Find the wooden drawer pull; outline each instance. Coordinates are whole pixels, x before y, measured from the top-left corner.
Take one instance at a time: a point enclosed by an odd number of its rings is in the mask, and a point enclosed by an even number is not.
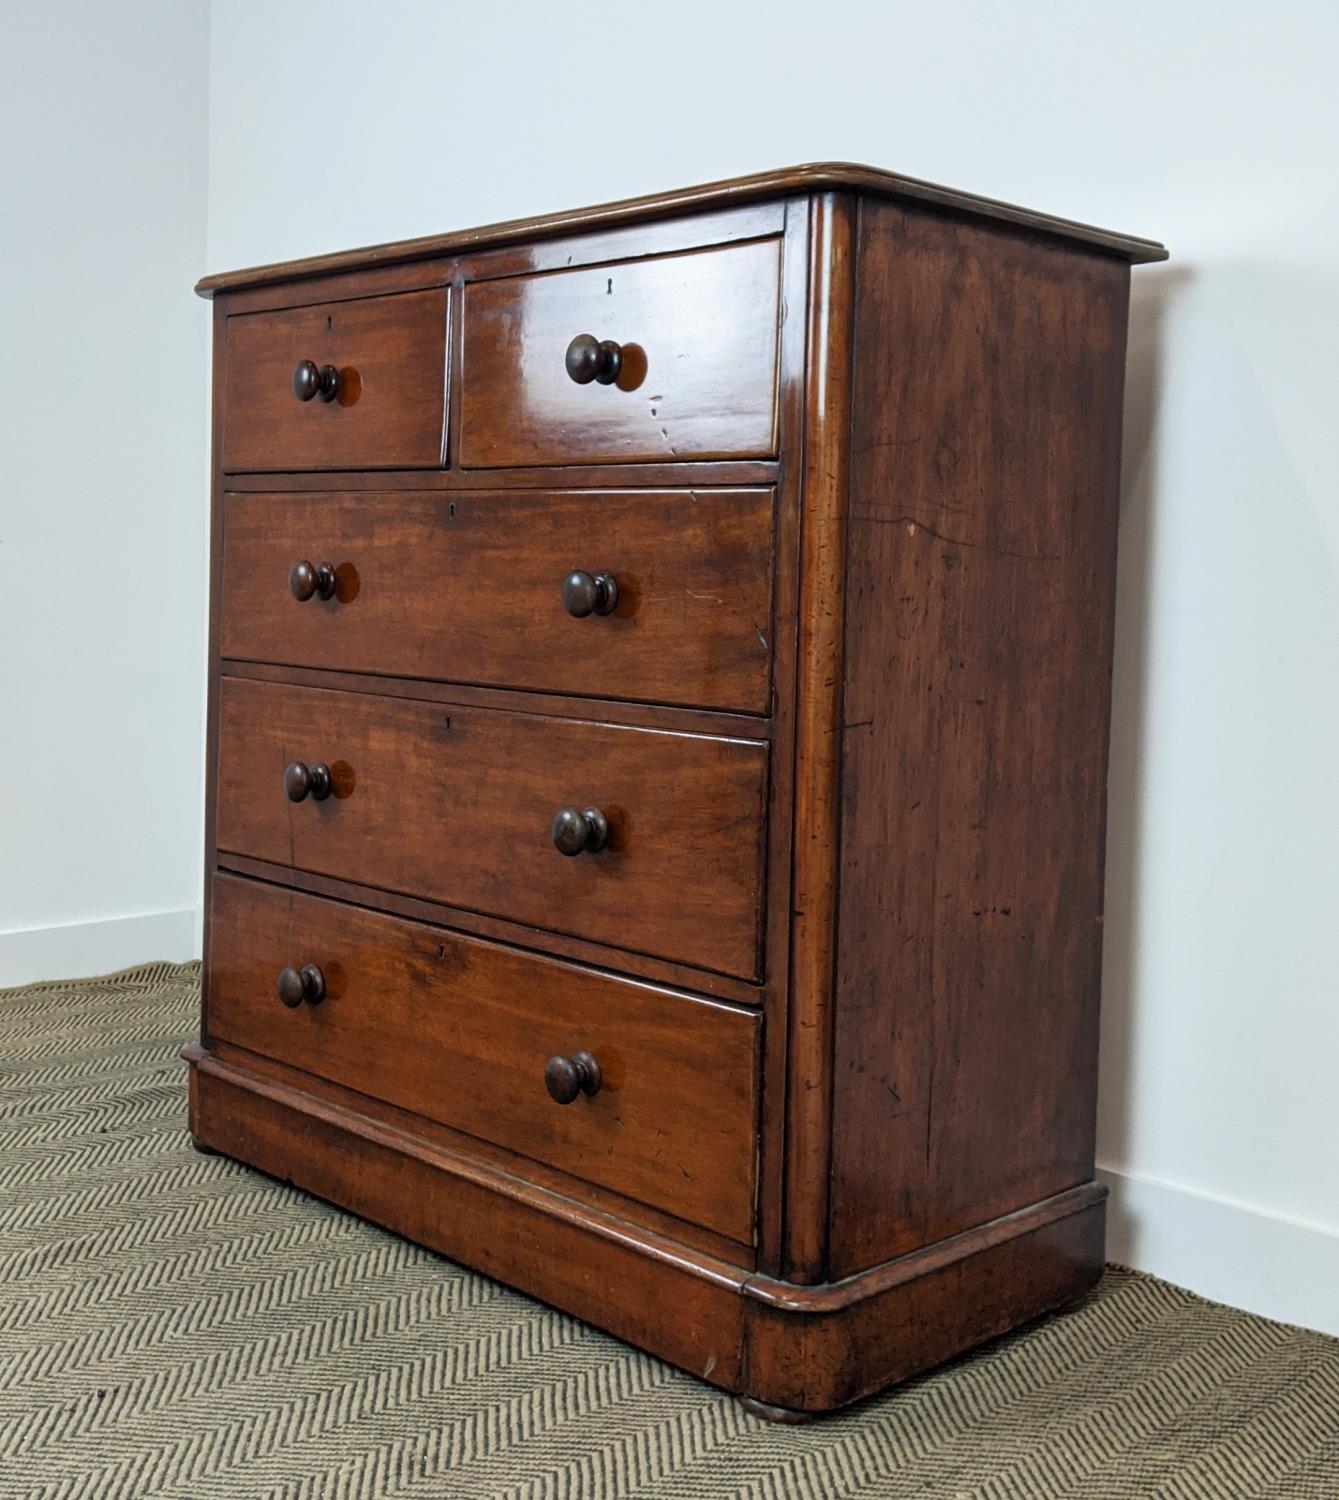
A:
[[[319,1004],[324,998],[326,993],[324,976],[317,966],[309,964],[297,969],[286,967],[278,975],[276,988],[280,999],[287,1008],[297,1008],[304,1000],[312,1005]]]
[[[552,840],[559,852],[567,856],[575,856],[585,852],[597,852],[605,847],[609,833],[608,819],[599,809],[589,808],[579,811],[572,808],[561,808],[554,817],[551,827]]]
[[[585,385],[594,381],[607,385],[616,383],[622,368],[622,347],[612,340],[598,341],[590,334],[579,334],[569,343],[565,357],[566,372],[574,382]]]
[[[580,1050],[568,1056],[551,1057],[545,1067],[544,1078],[547,1091],[555,1102],[565,1105],[571,1103],[582,1093],[593,1097],[602,1085],[602,1073],[596,1058],[588,1051]]]
[[[331,793],[333,785],[330,768],[321,762],[310,765],[295,761],[286,767],[283,779],[284,792],[290,802],[300,803],[310,795],[315,802],[325,800]]]
[[[292,566],[289,576],[289,588],[294,598],[302,603],[316,596],[326,601],[334,596],[336,589],[336,569],[329,563],[314,564],[302,559]]]
[[[564,608],[574,618],[584,618],[593,614],[604,616],[612,614],[618,605],[618,584],[613,574],[606,572],[589,573],[579,570],[571,573],[564,579],[561,590]]]
[[[339,388],[339,371],[332,365],[327,364],[318,367],[313,361],[304,359],[295,367],[292,379],[293,393],[299,401],[306,402],[319,395],[322,401],[328,403],[336,398]]]

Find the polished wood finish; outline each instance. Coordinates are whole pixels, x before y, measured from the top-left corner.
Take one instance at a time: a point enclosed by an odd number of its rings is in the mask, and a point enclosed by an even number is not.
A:
[[[230,660],[225,663],[227,675],[250,680],[286,683],[434,702],[507,709],[553,717],[579,717],[592,706],[577,696],[485,687],[461,683],[390,677],[270,663]],[[782,706],[779,700],[775,719],[611,699],[598,700],[600,722],[694,733],[720,734],[767,743],[785,741],[784,731],[779,728]]]
[[[1092,1178],[1105,795],[1127,274],[1117,262],[996,236],[981,228],[871,205],[862,220],[853,378],[862,397],[853,421],[841,760],[841,859],[829,1275],[845,1276]],[[896,1028],[880,1024],[896,995]]]
[[[860,168],[820,166],[596,210],[215,279],[216,393],[204,1046],[191,1049],[193,1138],[302,1185],[635,1341],[787,1421],[851,1402],[1081,1294],[1101,1271],[1104,1192],[1092,1179],[1104,792],[1124,329],[1130,265],[1163,248]],[[436,388],[406,382],[346,448],[293,446],[301,423],[363,412],[343,372],[363,367],[318,339],[324,318],[346,332],[377,305],[386,315],[362,345],[394,362],[432,326]],[[235,398],[235,358],[254,365],[263,330],[267,396]],[[231,456],[263,438],[275,457],[251,471]],[[392,312],[417,298],[428,314],[397,330]]]
[[[379,492],[419,491],[457,497],[461,492],[534,491],[585,489],[610,490],[614,482],[621,489],[700,489],[714,486],[771,485],[783,476],[782,464],[777,460],[689,460],[680,464],[658,462],[621,465],[612,477],[607,466],[595,464],[552,465],[530,468],[464,471],[458,469],[377,471],[374,486]],[[294,470],[271,474],[228,474],[228,493],[303,492],[363,491],[369,487],[369,475],[345,470],[327,473]]]
[[[771,239],[677,255],[467,284],[463,292],[460,463],[466,469],[553,464],[771,457],[777,450],[777,407],[780,240]],[[586,352],[587,362],[574,368],[573,347]],[[610,339],[620,346],[616,369],[611,358]]]
[[[228,494],[224,500],[222,653],[226,657],[370,673],[459,680],[526,689],[764,713],[769,710],[774,498],[772,490],[685,490],[460,494]],[[326,559],[335,580],[329,602],[294,603],[293,569],[313,567],[308,558]],[[567,585],[576,570],[592,580],[588,600]],[[607,575],[615,581],[612,609],[594,580]]]
[[[786,1236],[783,1267],[798,1282],[813,1282],[824,1277],[832,1089],[832,967],[837,918],[838,766],[848,439],[851,416],[850,370],[846,342],[853,310],[855,204],[829,195],[813,200],[810,211],[810,288],[803,453],[805,465],[799,567],[799,670],[795,687],[797,766],[795,782],[790,994],[786,1160]]]
[[[1100,1190],[1089,1188],[1073,1198],[1039,1204],[1013,1219],[990,1221],[921,1255],[911,1255],[875,1272],[805,1298],[783,1284],[745,1283],[749,1312],[747,1389],[781,1408],[813,1413],[847,1405],[942,1361],[945,1349],[969,1348],[1081,1297],[1101,1276],[1105,1204]]]
[[[790,196],[836,192],[911,204],[927,203],[947,211],[1089,246],[1134,264],[1166,260],[1168,252],[1160,242],[1113,232],[861,164],[826,162],[784,168],[649,196],[354,250],[206,276],[196,286],[200,295],[297,280],[307,277],[455,255],[505,245],[520,245],[597,230],[610,224],[656,223],[707,210],[733,209]]]
[[[601,943],[436,901],[370,887],[362,884],[218,849],[214,850],[218,868],[284,887],[349,902],[374,910],[434,924],[448,925],[457,930],[531,951],[547,953],[665,985],[690,989],[703,995],[750,1006],[761,1006],[776,981],[737,978],[696,967],[625,950],[613,950]],[[774,945],[767,945],[764,969],[785,968],[774,961]],[[773,1028],[784,1041],[784,1028]]]
[[[226,876],[216,882],[208,957],[213,975],[212,1035],[568,1171],[634,1199],[653,1203],[744,1243],[752,1239],[758,1019],[755,1013],[628,981],[455,934]],[[595,1088],[578,1083],[579,1107],[559,1108],[545,1080],[551,1057],[585,1052],[601,1059]],[[274,1001],[275,971],[284,962],[318,965],[326,983],[324,1001],[289,1012]]]
[[[758,1268],[758,1247],[744,1244],[644,1202],[637,1203],[586,1178],[565,1172],[524,1154],[335,1083],[312,1072],[305,1072],[212,1036],[208,1041],[208,1055],[229,1067],[277,1085],[299,1086],[302,1093],[318,1103],[351,1112],[373,1125],[424,1142],[428,1146],[467,1160],[471,1165],[524,1182],[561,1197],[571,1205],[623,1220],[668,1242],[734,1266]]]
[[[461,906],[746,978],[759,973],[766,748],[754,743],[626,728],[258,683],[228,678],[222,684],[218,742],[219,815],[216,838],[220,849]],[[563,806],[600,808],[609,821],[607,846],[597,854],[565,859],[553,846],[552,819]],[[327,800],[294,805],[284,797],[285,768],[294,752],[318,756],[330,767],[334,790]]]
[[[357,1111],[319,1101],[300,1088],[262,1077],[196,1049],[186,1049],[192,1067],[190,1129],[198,1148],[226,1152],[548,1301],[713,1383],[782,1410],[819,1413],[848,1404],[942,1361],[949,1348],[967,1347],[1075,1299],[1091,1286],[1101,1262],[1104,1206],[1101,1189],[1085,1189],[1042,1204],[830,1289],[793,1286],[642,1230],[631,1220],[576,1205],[556,1194],[380,1124]]]
[[[443,460],[446,365],[447,290],[440,289],[229,317],[227,329],[221,464],[224,471],[438,466]]]

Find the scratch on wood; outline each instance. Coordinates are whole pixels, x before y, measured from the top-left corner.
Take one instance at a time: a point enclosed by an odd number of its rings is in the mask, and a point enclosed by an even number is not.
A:
[[[909,535],[914,535],[919,530],[945,544],[983,551],[995,556],[1015,558],[1027,561],[1053,562],[1062,560],[1065,554],[1052,554],[1020,551],[997,546],[990,543],[949,536],[939,532],[914,517],[908,516],[881,517],[865,513],[853,513],[851,520],[860,523],[906,527]]]

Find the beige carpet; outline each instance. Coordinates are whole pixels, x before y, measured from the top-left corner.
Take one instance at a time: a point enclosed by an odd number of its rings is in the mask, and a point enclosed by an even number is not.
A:
[[[959,1497],[963,1500],[1266,1496],[1328,1500],[1339,1498],[1339,1342],[1212,1305],[1154,1279],[1113,1270],[1085,1305],[842,1417],[802,1429],[764,1425],[723,1395],[566,1317],[235,1164],[196,1155],[186,1142],[183,1068],[175,1053],[194,1028],[197,970],[156,964],[109,979],[0,992],[0,1496],[82,1500],[137,1496],[282,1500],[325,1497],[512,1497],[681,1497],[685,1500],[807,1500],[811,1497]]]

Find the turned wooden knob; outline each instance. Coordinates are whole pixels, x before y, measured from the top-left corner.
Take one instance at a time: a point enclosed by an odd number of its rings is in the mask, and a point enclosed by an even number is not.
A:
[[[565,1105],[574,1101],[582,1093],[593,1097],[602,1085],[602,1074],[598,1062],[590,1052],[582,1050],[567,1056],[551,1057],[545,1067],[544,1078],[547,1091],[555,1102]]]
[[[309,964],[297,969],[286,967],[278,975],[276,988],[281,1002],[289,1008],[296,1008],[304,1001],[313,1005],[321,1002],[325,996],[325,981],[322,972],[317,966]]]
[[[578,384],[587,384],[593,381],[607,385],[617,381],[622,367],[622,350],[619,344],[611,340],[598,341],[590,334],[580,334],[573,338],[566,351],[565,366],[569,377]]]
[[[295,563],[289,573],[289,590],[297,601],[304,602],[317,595],[324,600],[333,598],[336,588],[336,572],[332,564],[324,563],[314,565],[308,561],[303,560]]]
[[[613,574],[607,572],[589,573],[579,570],[571,573],[563,580],[561,592],[564,606],[568,613],[576,618],[583,618],[593,614],[604,616],[614,613],[618,600],[618,584]]]
[[[304,359],[295,367],[292,379],[293,393],[300,402],[307,402],[318,395],[324,403],[335,399],[339,386],[339,371],[331,364],[319,366],[309,359]]]
[[[286,767],[283,779],[284,792],[290,802],[299,803],[310,796],[317,801],[325,800],[332,792],[332,776],[328,766],[319,762],[309,766],[300,762],[293,762]]]
[[[572,808],[561,808],[554,817],[551,827],[551,835],[555,847],[565,856],[575,856],[583,852],[596,852],[604,848],[608,840],[609,826],[606,816],[597,808],[588,808],[579,811]]]

